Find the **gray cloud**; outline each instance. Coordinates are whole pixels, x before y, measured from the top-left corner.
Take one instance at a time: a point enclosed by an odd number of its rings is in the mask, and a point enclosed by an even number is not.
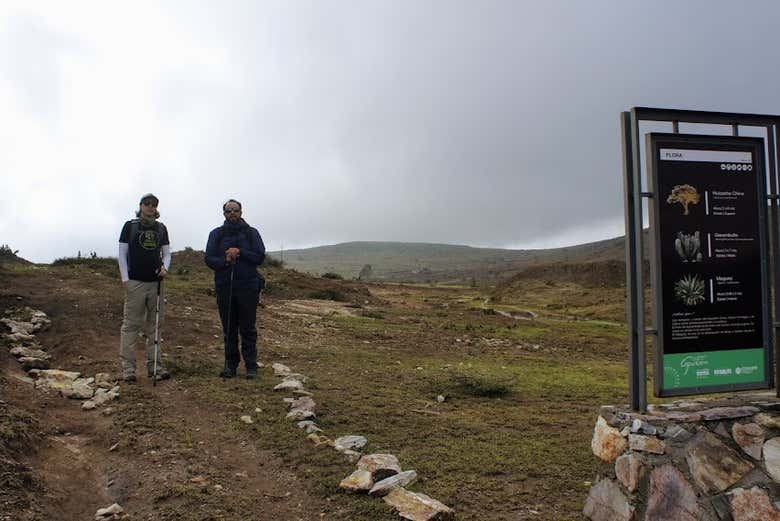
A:
[[[228,9],[193,3],[167,4],[160,16],[181,44],[193,50],[181,61],[173,51],[147,66],[137,64],[127,75],[141,75],[148,103],[128,98],[142,107],[156,146],[136,149],[131,138],[121,151],[134,161],[125,168],[134,177],[106,196],[114,202],[126,196],[128,212],[114,207],[111,227],[125,218],[147,186],[165,194],[162,207],[176,245],[201,247],[209,228],[219,223],[219,204],[231,195],[245,202],[247,218],[260,227],[270,248],[303,246],[351,240],[395,240],[458,243],[487,246],[538,245],[602,238],[621,232],[622,216],[619,112],[636,105],[762,113],[775,113],[774,26],[780,7],[768,1],[739,5],[723,1],[633,3],[612,1],[539,3],[506,1],[440,2],[236,2]],[[43,55],[41,69],[27,67],[22,60],[0,70],[16,86],[19,98],[38,92],[21,115],[48,119],[54,126],[57,107],[70,101],[50,85],[59,72],[54,52],[71,40],[99,49],[102,43],[77,32],[59,40],[31,23],[9,22],[0,35],[33,62]],[[93,249],[110,252],[116,239],[114,230],[96,230]],[[26,239],[0,226],[0,231],[24,251]],[[108,128],[122,136],[122,120]]]

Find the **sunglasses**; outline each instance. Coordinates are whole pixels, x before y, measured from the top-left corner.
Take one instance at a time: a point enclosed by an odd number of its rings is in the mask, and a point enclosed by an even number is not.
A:
[[[145,206],[155,207],[155,209],[158,205],[158,203],[154,201],[145,201],[141,203],[141,204]]]
[[[228,208],[229,209],[225,209],[224,212],[225,214],[234,213],[240,213],[241,211],[240,209],[236,209]]]

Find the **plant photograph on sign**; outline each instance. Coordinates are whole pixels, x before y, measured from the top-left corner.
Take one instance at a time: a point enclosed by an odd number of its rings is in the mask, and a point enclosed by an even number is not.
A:
[[[667,203],[672,204],[679,203],[683,208],[683,215],[689,215],[689,204],[698,204],[700,201],[700,195],[695,187],[687,184],[674,186],[667,199]]]
[[[706,292],[704,281],[696,275],[686,275],[675,283],[674,288],[674,294],[676,299],[688,306],[694,306],[700,304],[705,300]]]
[[[675,250],[678,254],[683,262],[701,262],[703,258],[700,249],[700,232],[696,231],[692,234],[688,234],[678,230],[675,240]]]

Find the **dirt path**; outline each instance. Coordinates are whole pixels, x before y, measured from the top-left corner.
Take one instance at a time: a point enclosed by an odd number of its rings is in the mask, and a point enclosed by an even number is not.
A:
[[[29,467],[36,491],[24,509],[3,513],[11,519],[93,519],[96,510],[117,502],[135,519],[273,519],[282,520],[339,519],[340,513],[320,497],[313,496],[299,478],[276,454],[258,447],[251,431],[234,428],[237,413],[198,391],[191,380],[174,378],[155,387],[143,376],[136,384],[121,384],[121,399],[104,408],[89,412],[81,410],[81,402],[37,390],[5,348],[0,351],[0,374],[6,384],[0,391],[0,400],[36,418],[37,441],[25,450],[21,462]],[[54,358],[53,367],[93,374],[102,370],[118,375],[117,349],[121,294],[114,280],[96,276],[87,286],[81,275],[52,279],[52,272],[46,270],[33,276],[14,277],[0,295],[0,315],[10,306],[25,305],[46,311],[52,319],[52,328],[38,337]],[[206,313],[208,298],[198,307],[178,305],[175,300],[169,306],[166,350],[170,359],[177,344],[199,345],[214,343],[215,313]],[[236,381],[223,384],[235,392],[237,404],[251,393],[252,382]],[[221,358],[221,352],[210,350],[209,358]],[[138,349],[138,367],[142,367],[142,349]],[[270,381],[253,384],[269,387]],[[50,291],[41,289],[51,283]]]

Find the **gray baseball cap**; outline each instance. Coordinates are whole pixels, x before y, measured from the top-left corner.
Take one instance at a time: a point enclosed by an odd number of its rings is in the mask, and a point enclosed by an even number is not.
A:
[[[141,204],[146,200],[150,199],[154,199],[157,203],[159,203],[159,199],[153,194],[151,193],[147,193],[140,198],[139,204]]]

